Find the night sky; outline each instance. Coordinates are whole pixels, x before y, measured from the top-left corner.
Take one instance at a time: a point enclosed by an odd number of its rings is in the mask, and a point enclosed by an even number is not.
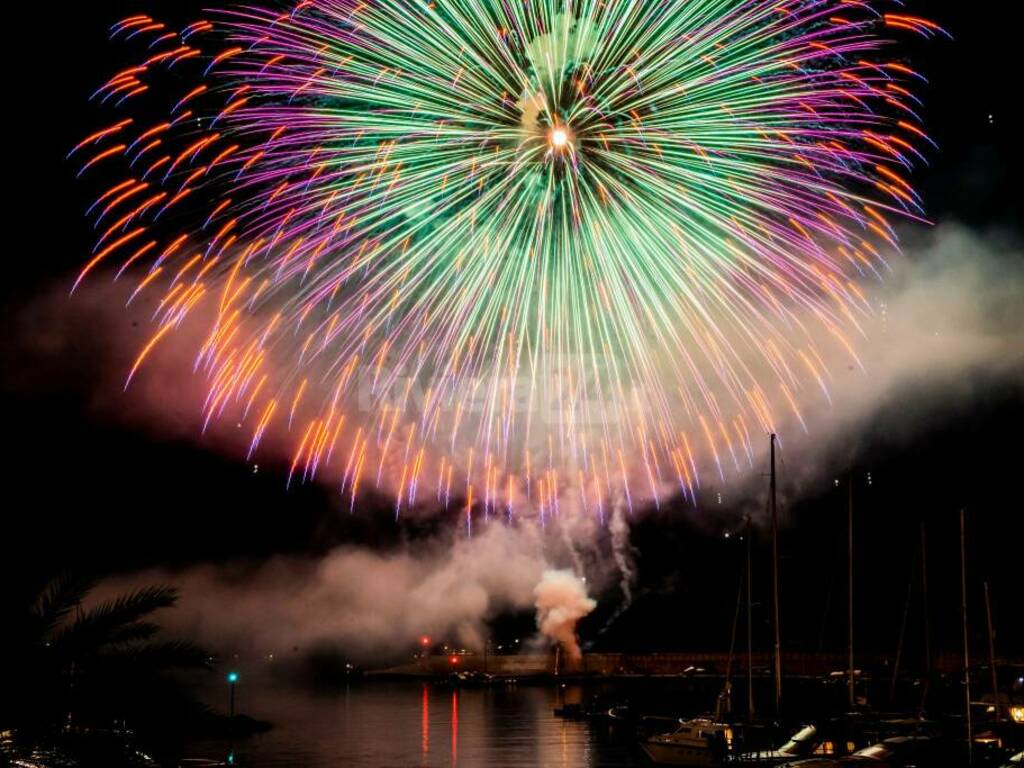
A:
[[[53,574],[68,569],[101,574],[236,558],[260,559],[275,553],[321,553],[342,542],[390,549],[436,532],[446,521],[394,523],[383,500],[350,517],[330,488],[307,486],[286,491],[280,468],[262,464],[260,472],[191,438],[168,436],[95,404],[118,377],[97,367],[106,343],[101,333],[83,327],[55,352],[37,327],[39,298],[66,291],[90,247],[90,230],[82,216],[90,186],[77,184],[65,152],[96,123],[85,97],[121,61],[118,49],[104,43],[109,23],[140,9],[189,19],[199,2],[151,3],[136,1],[30,6],[35,14],[11,26],[7,66],[16,91],[8,96],[6,145],[8,222],[2,299],[6,330],[0,343],[6,501],[1,534],[5,597],[23,601]],[[854,468],[858,519],[858,615],[863,617],[861,644],[881,652],[894,648],[907,582],[915,566],[920,522],[927,520],[937,648],[958,648],[957,511],[968,508],[973,600],[978,608],[983,578],[992,582],[1001,653],[1024,655],[1020,596],[1024,506],[1021,502],[1022,377],[993,379],[980,375],[935,399],[923,379],[874,415],[865,434],[858,436]],[[1020,94],[1019,29],[1003,18],[1005,2],[930,1],[909,6],[940,22],[957,40],[910,44],[906,51],[927,76],[925,120],[941,148],[914,177],[934,221],[963,223],[976,232],[1021,246],[1024,236],[1019,180],[1021,123],[1011,116]],[[723,534],[738,527],[741,510],[764,504],[763,490],[754,498],[728,499],[712,516],[677,502],[638,516],[632,532],[639,570],[636,605],[597,642],[612,648],[725,648],[742,556],[740,546]],[[833,485],[851,469],[843,466],[787,504],[782,547],[786,644],[796,649],[842,648],[845,629],[845,489]],[[762,535],[755,567],[769,572]],[[583,638],[607,617],[600,614],[580,629]],[[891,429],[915,410],[914,428]]]

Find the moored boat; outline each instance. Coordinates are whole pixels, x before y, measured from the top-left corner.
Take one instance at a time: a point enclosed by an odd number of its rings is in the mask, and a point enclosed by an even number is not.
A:
[[[697,718],[679,721],[677,728],[669,732],[650,736],[641,743],[643,750],[655,765],[699,766],[716,766],[724,764],[733,742],[733,730],[729,724],[718,722],[708,718]]]
[[[817,728],[813,725],[807,725],[792,736],[782,745],[776,749],[744,751],[734,758],[733,762],[743,765],[772,766],[810,756],[817,750],[822,740]]]

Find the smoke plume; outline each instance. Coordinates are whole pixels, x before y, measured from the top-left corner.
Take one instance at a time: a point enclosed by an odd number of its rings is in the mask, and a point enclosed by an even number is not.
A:
[[[574,626],[596,606],[578,577],[556,568],[572,563],[598,591],[617,580],[629,604],[633,574],[623,503],[615,504],[607,532],[578,500],[563,504],[558,529],[567,539],[532,526],[524,515],[511,527],[492,524],[471,539],[454,534],[391,554],[345,547],[319,559],[277,557],[259,565],[209,564],[178,573],[136,574],[132,584],[158,579],[182,587],[182,601],[167,619],[171,629],[219,648],[230,646],[264,652],[331,641],[365,657],[401,653],[418,635],[452,636],[468,646],[480,644],[486,621],[503,612],[536,610],[540,632],[578,655]],[[852,365],[845,354],[825,361],[829,398],[808,391],[800,398],[801,418],[779,425],[784,473],[791,494],[848,460],[865,431],[881,411],[904,403],[888,426],[895,438],[911,439],[920,422],[940,418],[939,408],[968,406],[974,396],[973,381],[1024,383],[1024,273],[1019,246],[948,224],[917,238],[878,284],[864,286],[872,301],[871,314],[861,319],[863,337],[855,346],[864,368]],[[213,449],[244,456],[245,441],[235,427],[202,435],[196,404],[205,388],[201,377],[193,374],[194,350],[171,346],[169,356],[154,359],[155,373],[137,378],[128,394],[123,393],[124,372],[151,331],[148,321],[153,307],[133,306],[127,319],[112,289],[83,289],[70,300],[64,287],[26,309],[10,335],[17,343],[3,377],[7,389],[57,393],[78,386],[97,416],[177,437],[188,435]],[[763,456],[728,469],[721,486],[740,496],[746,484],[762,486]],[[599,541],[610,534],[612,556],[601,561]],[[707,481],[696,493],[699,503],[714,494]]]
[[[442,537],[387,554],[364,549],[340,548],[320,559],[280,556],[260,564],[211,564],[176,573],[150,571],[107,582],[97,598],[147,583],[170,583],[180,588],[180,606],[167,614],[164,624],[177,635],[194,638],[212,648],[252,655],[305,651],[326,645],[343,651],[354,659],[380,660],[405,656],[421,635],[450,639],[468,648],[483,648],[486,620],[506,612],[528,610],[532,605],[535,587],[548,565],[532,528],[512,529],[497,523],[471,539]]]
[[[539,584],[534,589],[538,628],[543,635],[560,644],[571,660],[579,660],[582,656],[576,636],[575,627],[580,620],[596,608],[596,601],[588,597],[585,585],[582,580],[568,570],[549,570],[544,572]]]

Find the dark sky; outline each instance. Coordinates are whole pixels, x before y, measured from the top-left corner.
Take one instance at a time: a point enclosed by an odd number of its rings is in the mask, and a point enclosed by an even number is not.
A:
[[[107,381],[95,368],[105,340],[85,334],[57,360],[34,349],[30,308],[43,295],[68,286],[90,245],[90,231],[83,218],[88,192],[62,157],[95,122],[85,97],[122,59],[105,41],[108,24],[139,8],[189,18],[198,2],[149,3],[137,0],[32,6],[32,16],[12,25],[6,64],[16,87],[7,100],[6,184],[8,237],[2,286],[6,333],[0,344],[6,502],[1,530],[5,590],[15,596],[29,593],[51,573],[71,568],[106,574],[156,564],[174,566],[238,556],[259,558],[275,552],[322,552],[339,542],[363,542],[384,548],[426,534],[410,523],[398,529],[387,515],[342,516],[327,490],[309,487],[285,492],[282,476],[271,468],[254,476],[244,464],[184,440],[168,440],[97,413],[90,405]],[[924,406],[917,432],[895,436],[887,426],[903,413],[878,412],[857,457],[859,614],[866,617],[865,642],[884,650],[894,638],[922,518],[928,521],[934,568],[933,605],[942,645],[955,648],[957,586],[955,516],[961,505],[969,508],[974,594],[983,577],[994,584],[1003,648],[1024,655],[1024,633],[1009,620],[1020,608],[1020,555],[1024,532],[1020,484],[1022,401],[1019,385],[978,380],[969,399]],[[929,0],[908,6],[942,23],[957,39],[910,45],[909,56],[927,76],[925,120],[941,148],[915,180],[935,221],[960,221],[983,233],[995,230],[1024,241],[1018,176],[1020,124],[1010,116],[1020,92],[1019,37],[1002,1]],[[722,522],[710,523],[693,511],[666,508],[643,519],[634,532],[640,570],[638,606],[603,642],[634,646],[719,645],[725,642],[740,560],[734,544],[724,543]],[[845,499],[826,479],[786,512],[793,522],[782,544],[789,613],[787,643],[808,648],[841,643]],[[705,632],[673,633],[664,613],[705,615]],[[910,391],[893,408],[901,412],[921,401]]]

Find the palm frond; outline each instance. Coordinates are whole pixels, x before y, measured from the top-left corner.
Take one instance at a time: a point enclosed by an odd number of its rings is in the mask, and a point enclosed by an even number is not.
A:
[[[159,609],[173,606],[177,600],[178,594],[172,587],[156,586],[140,589],[94,607],[63,628],[53,639],[53,646],[77,655],[96,653],[126,626],[135,623]]]
[[[93,579],[70,573],[63,573],[52,579],[39,594],[31,611],[33,617],[38,624],[40,635],[50,634],[62,623],[75,606],[79,603],[94,584]]]

